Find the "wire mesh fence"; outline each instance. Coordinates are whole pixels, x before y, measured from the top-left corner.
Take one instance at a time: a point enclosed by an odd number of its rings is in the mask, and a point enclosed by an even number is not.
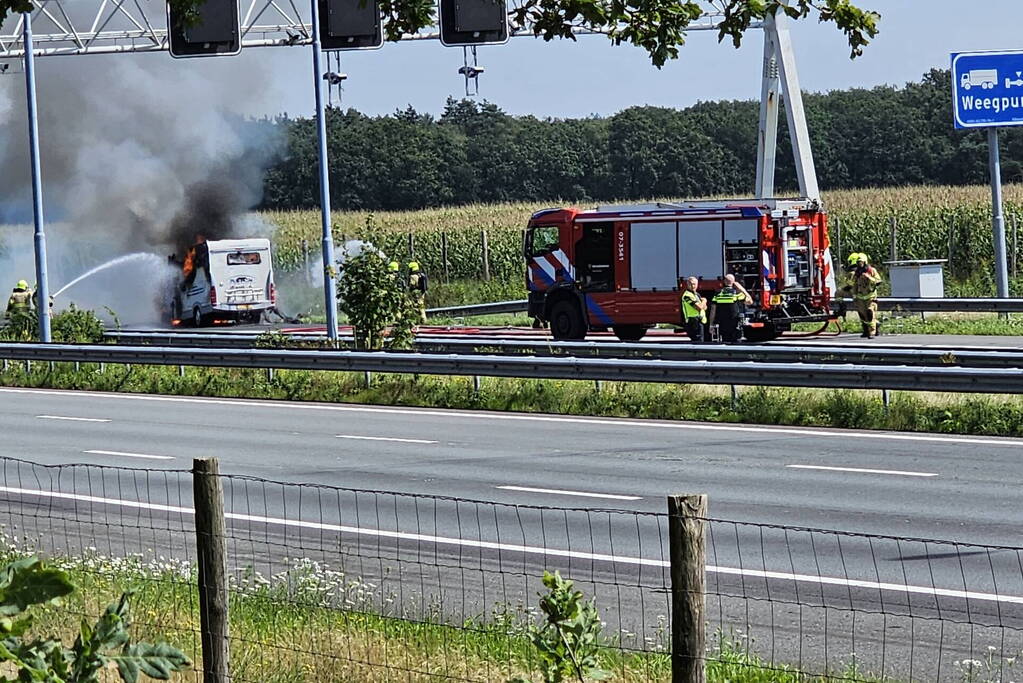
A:
[[[233,681],[244,681],[541,680],[542,656],[531,641],[542,618],[538,595],[544,570],[557,570],[595,603],[603,623],[599,660],[615,681],[671,680],[672,551],[667,513],[520,505],[278,482],[251,477],[223,475]],[[705,524],[707,668],[711,679],[751,680],[765,669],[856,680],[1008,680],[1023,642],[1023,548],[986,546],[710,519]],[[182,470],[151,470],[72,465],[47,466],[3,458],[0,488],[0,517],[8,554],[42,553],[69,570],[81,589],[66,607],[37,624],[70,633],[82,616],[93,618],[123,590],[134,590],[135,626],[142,638],[164,638],[186,650],[200,670],[202,661],[191,472]]]

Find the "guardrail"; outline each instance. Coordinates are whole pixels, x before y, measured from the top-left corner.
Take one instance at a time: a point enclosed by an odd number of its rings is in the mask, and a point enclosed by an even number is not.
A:
[[[527,300],[516,300],[461,306],[447,307],[428,309],[426,312],[428,316],[443,316],[450,317],[476,315],[482,315],[523,312],[527,310]]]
[[[879,309],[887,311],[923,312],[998,312],[1002,313],[1023,312],[1023,298],[909,298],[881,297],[878,299]],[[521,312],[527,310],[527,299],[466,306],[428,309],[427,315],[454,317],[463,316]],[[846,304],[851,304],[853,299],[842,299]]]
[[[36,344],[0,343],[0,359],[43,362],[80,362],[331,371],[359,371],[389,373],[585,380],[854,389],[881,389],[973,393],[1023,393],[1023,369],[943,367],[887,366],[860,364],[784,363],[655,360],[624,358],[617,359],[436,354],[348,351],[179,348],[133,346]]]
[[[736,361],[803,363],[860,363],[874,365],[954,366],[980,368],[1023,368],[1023,351],[955,349],[913,349],[890,347],[725,345],[701,345],[667,342],[628,343],[618,342],[557,342],[541,340],[478,339],[425,337],[413,341],[414,350],[421,353],[493,353],[541,356],[562,356],[600,358],[639,358],[651,360],[677,360]],[[144,344],[175,347],[253,348],[258,335],[127,332],[115,332],[108,335],[111,340],[129,344]],[[324,342],[323,335],[290,335],[286,338],[296,344]],[[351,343],[351,337],[342,337],[343,342]]]

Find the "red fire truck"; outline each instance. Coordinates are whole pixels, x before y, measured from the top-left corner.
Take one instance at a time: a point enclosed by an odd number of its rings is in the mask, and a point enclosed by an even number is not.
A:
[[[525,237],[526,279],[530,316],[549,323],[555,340],[580,340],[590,331],[612,329],[621,340],[637,341],[656,323],[681,323],[679,278],[698,277],[700,293],[710,298],[723,284],[723,277],[731,272],[755,300],[746,309],[745,338],[753,342],[773,339],[798,322],[824,322],[833,317],[830,306],[836,291],[834,268],[830,254],[826,215],[815,200],[751,199],[613,206],[584,210],[573,208],[541,210],[531,217]]]

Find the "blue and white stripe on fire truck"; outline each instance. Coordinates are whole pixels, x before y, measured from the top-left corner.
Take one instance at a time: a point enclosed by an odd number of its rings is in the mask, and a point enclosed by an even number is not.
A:
[[[776,279],[773,277],[776,271],[775,258],[774,254],[768,249],[763,249],[761,262],[762,270],[762,276],[767,285],[769,291],[774,292],[776,288]]]
[[[601,324],[609,326],[613,325],[613,320],[603,309],[603,308],[588,295],[583,295],[587,308]]]
[[[529,288],[535,291],[542,291],[559,281],[574,282],[575,278],[575,269],[563,250],[559,249],[546,254],[533,258],[529,265]]]

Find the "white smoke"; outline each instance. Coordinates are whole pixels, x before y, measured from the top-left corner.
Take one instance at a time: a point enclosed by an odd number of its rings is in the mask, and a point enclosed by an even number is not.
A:
[[[215,81],[207,77],[200,63],[175,61],[166,55],[113,55],[39,60],[37,84],[51,292],[83,273],[111,259],[134,252],[152,252],[164,262],[172,251],[180,256],[197,230],[213,238],[233,236],[240,218],[261,200],[263,169],[280,146],[273,125],[245,120],[236,113],[261,107],[275,95],[267,86],[265,72],[246,67],[240,59],[226,79],[222,67]],[[31,197],[23,76],[0,76],[0,115],[5,133],[0,140],[0,226],[0,264],[0,288],[6,292],[19,278],[35,281],[32,254]],[[85,282],[70,289],[56,307],[73,302],[82,308],[112,308],[124,322],[156,322],[161,316],[164,281],[169,270],[151,259],[104,271],[94,284]]]

